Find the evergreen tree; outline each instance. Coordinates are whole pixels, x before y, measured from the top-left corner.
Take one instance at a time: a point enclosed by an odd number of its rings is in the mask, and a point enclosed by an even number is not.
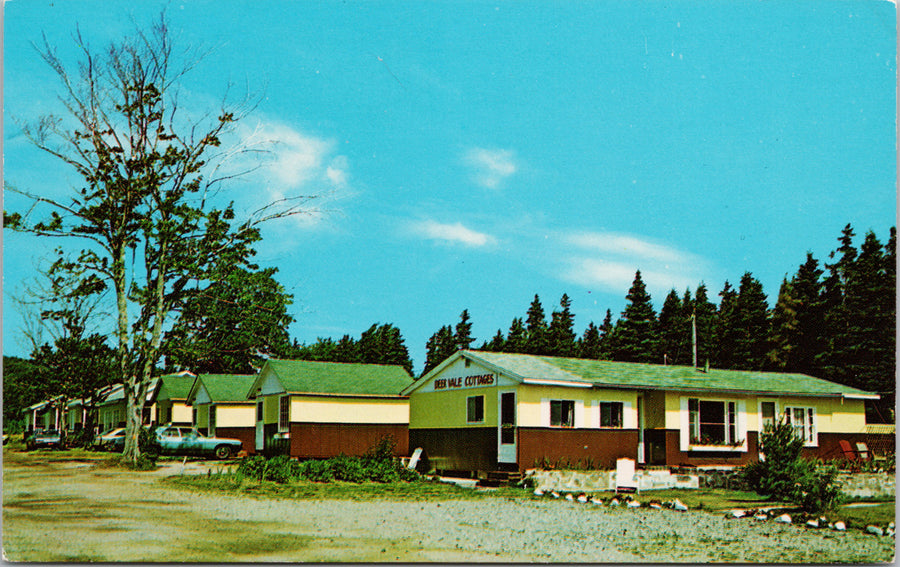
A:
[[[823,301],[825,340],[824,351],[816,358],[824,378],[843,384],[853,385],[854,381],[845,362],[851,357],[849,353],[854,348],[851,342],[849,327],[851,314],[845,301],[847,283],[852,273],[857,251],[853,244],[854,232],[850,224],[846,224],[838,240],[840,244],[837,250],[830,253],[829,258],[833,259],[837,257],[837,261],[826,265],[828,274],[823,283]]]
[[[528,354],[543,355],[548,354],[550,349],[548,333],[548,329],[543,308],[537,293],[528,310],[526,322],[525,349]]]
[[[457,351],[455,338],[452,326],[446,325],[430,337],[426,345],[426,359],[423,371],[423,375],[439,365]]]
[[[799,301],[794,295],[791,284],[785,276],[780,287],[778,298],[772,311],[770,345],[770,349],[767,355],[767,368],[779,372],[793,372],[794,359],[797,355],[799,327]]]
[[[560,311],[553,312],[551,316],[551,322],[548,330],[549,350],[549,354],[553,356],[568,357],[572,357],[577,354],[576,335],[574,331],[574,317],[571,312],[571,301],[567,294],[563,294],[560,301]]]
[[[641,278],[641,272],[637,271],[632,285],[626,297],[628,302],[615,328],[614,355],[616,361],[655,363],[656,343],[656,314],[652,306],[650,297]]]
[[[772,334],[769,357],[771,368],[775,370],[813,375],[820,375],[816,357],[823,351],[825,346],[823,333],[824,319],[821,276],[823,272],[818,266],[818,262],[808,251],[806,262],[800,266],[796,275],[789,281],[783,282],[772,316]]]
[[[468,349],[473,341],[475,340],[471,335],[471,329],[472,325],[470,321],[469,311],[465,310],[461,313],[459,323],[457,323],[455,330],[455,340],[457,349],[462,350]]]
[[[526,340],[527,332],[524,324],[522,318],[514,318],[511,324],[504,347],[504,352],[511,353],[526,353]]]
[[[684,364],[685,352],[685,344],[690,340],[690,328],[689,321],[684,318],[684,305],[676,292],[673,288],[667,296],[660,311],[658,319],[658,337],[657,350],[655,358],[656,362],[660,363],[664,362],[671,365]]]
[[[586,359],[600,359],[600,331],[591,320],[589,324],[577,346],[578,350],[578,357]]]
[[[695,319],[697,333],[697,366],[703,367],[709,362],[715,361],[717,357],[718,345],[716,335],[717,319],[718,315],[716,306],[708,299],[706,284],[702,283],[696,289],[692,312]]]
[[[482,349],[491,352],[504,352],[506,342],[502,332],[499,328],[497,332],[489,343],[487,342],[483,343]]]
[[[606,314],[602,323],[598,329],[599,333],[599,346],[597,358],[603,360],[611,360],[613,357],[614,326],[612,322],[612,317],[611,310],[608,308]]]
[[[715,340],[718,348],[715,352],[715,366],[724,369],[736,368],[735,347],[737,340],[737,326],[735,322],[736,312],[737,293],[727,280],[722,291],[718,294],[721,298],[715,324]]]
[[[762,284],[752,276],[751,272],[746,272],[742,277],[735,305],[735,317],[733,322],[736,331],[735,335],[733,368],[749,370],[761,370],[766,367],[769,333],[768,307]]]
[[[390,324],[379,325],[374,323],[367,331],[363,332],[356,345],[357,351],[357,362],[368,364],[396,365],[403,366],[411,375],[412,371],[412,362],[399,329]]]

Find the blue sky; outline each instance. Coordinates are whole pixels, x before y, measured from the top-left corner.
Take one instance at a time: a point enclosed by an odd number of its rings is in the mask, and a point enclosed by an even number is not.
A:
[[[64,58],[73,57],[75,25],[96,49],[149,21],[165,7],[178,45],[214,48],[180,86],[187,109],[214,109],[229,86],[265,93],[259,105],[235,133],[235,140],[277,141],[262,168],[232,187],[231,196],[241,208],[285,195],[318,195],[313,213],[266,227],[258,263],[279,268],[278,279],[294,296],[292,336],[309,343],[322,336],[358,335],[376,321],[399,326],[419,372],[428,336],[469,309],[479,344],[523,314],[537,292],[549,317],[564,292],[571,296],[577,333],[610,310],[618,317],[636,269],[641,270],[658,311],[666,292],[706,283],[715,301],[726,280],[735,285],[746,270],[761,280],[772,303],[783,277],[795,273],[808,251],[824,262],[847,222],[861,235],[871,228],[883,241],[896,220],[896,16],[894,3],[872,1],[672,2],[383,2],[121,2],[28,0],[4,4],[4,180],[23,189],[61,195],[76,183],[70,172],[29,146],[16,124],[57,108],[57,83],[31,46],[44,34]],[[3,354],[27,355],[11,294],[24,288],[55,243],[4,232]],[[14,211],[21,202],[6,193],[5,208]]]

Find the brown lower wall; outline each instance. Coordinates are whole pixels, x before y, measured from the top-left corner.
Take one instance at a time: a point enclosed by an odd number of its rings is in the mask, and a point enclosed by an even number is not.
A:
[[[290,434],[290,456],[301,458],[328,458],[340,455],[362,455],[386,437],[392,437],[395,443],[395,456],[409,456],[409,432],[407,424],[342,424],[320,423],[291,423]]]
[[[250,454],[255,454],[255,426],[249,427],[215,427],[215,437],[238,439],[242,441],[242,450]]]
[[[497,427],[467,427],[466,428],[412,429],[409,433],[409,446],[414,449],[421,447],[423,451],[420,470],[428,470],[432,469],[460,471],[490,471],[497,470]]]
[[[590,468],[615,469],[617,458],[629,458],[637,460],[639,433],[637,429],[574,429],[552,428],[518,428],[518,463],[520,470],[539,467],[548,462],[555,467],[566,463]]]

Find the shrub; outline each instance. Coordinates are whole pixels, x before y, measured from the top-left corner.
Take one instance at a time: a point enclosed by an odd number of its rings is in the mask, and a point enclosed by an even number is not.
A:
[[[256,455],[242,458],[237,468],[238,473],[246,477],[261,481],[264,477],[267,463],[267,459],[261,455]]]
[[[332,462],[328,460],[311,460],[300,463],[299,472],[300,476],[314,482],[329,482],[334,480],[334,473],[332,467]]]
[[[334,479],[349,482],[360,483],[366,480],[368,471],[363,461],[359,458],[341,455],[331,460]]]
[[[779,421],[775,426],[761,434],[760,449],[765,455],[765,460],[749,464],[742,469],[741,476],[750,489],[761,495],[794,502],[808,512],[817,513],[833,508],[838,502],[841,496],[840,488],[836,481],[838,469],[831,465],[821,465],[801,457],[804,443],[802,439],[794,436],[793,427],[784,421]]]
[[[270,480],[280,484],[285,484],[300,476],[300,467],[299,462],[286,455],[279,455],[269,460],[267,466],[264,470],[264,480]]]
[[[138,441],[138,446],[142,457],[146,457],[155,466],[156,461],[161,451],[161,447],[154,431],[150,429],[142,427],[139,432]]]

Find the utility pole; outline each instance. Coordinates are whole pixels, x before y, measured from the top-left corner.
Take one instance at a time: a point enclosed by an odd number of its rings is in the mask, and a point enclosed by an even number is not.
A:
[[[692,340],[693,360],[693,364],[694,368],[697,368],[697,338],[696,315],[696,310],[694,309],[692,316]]]

